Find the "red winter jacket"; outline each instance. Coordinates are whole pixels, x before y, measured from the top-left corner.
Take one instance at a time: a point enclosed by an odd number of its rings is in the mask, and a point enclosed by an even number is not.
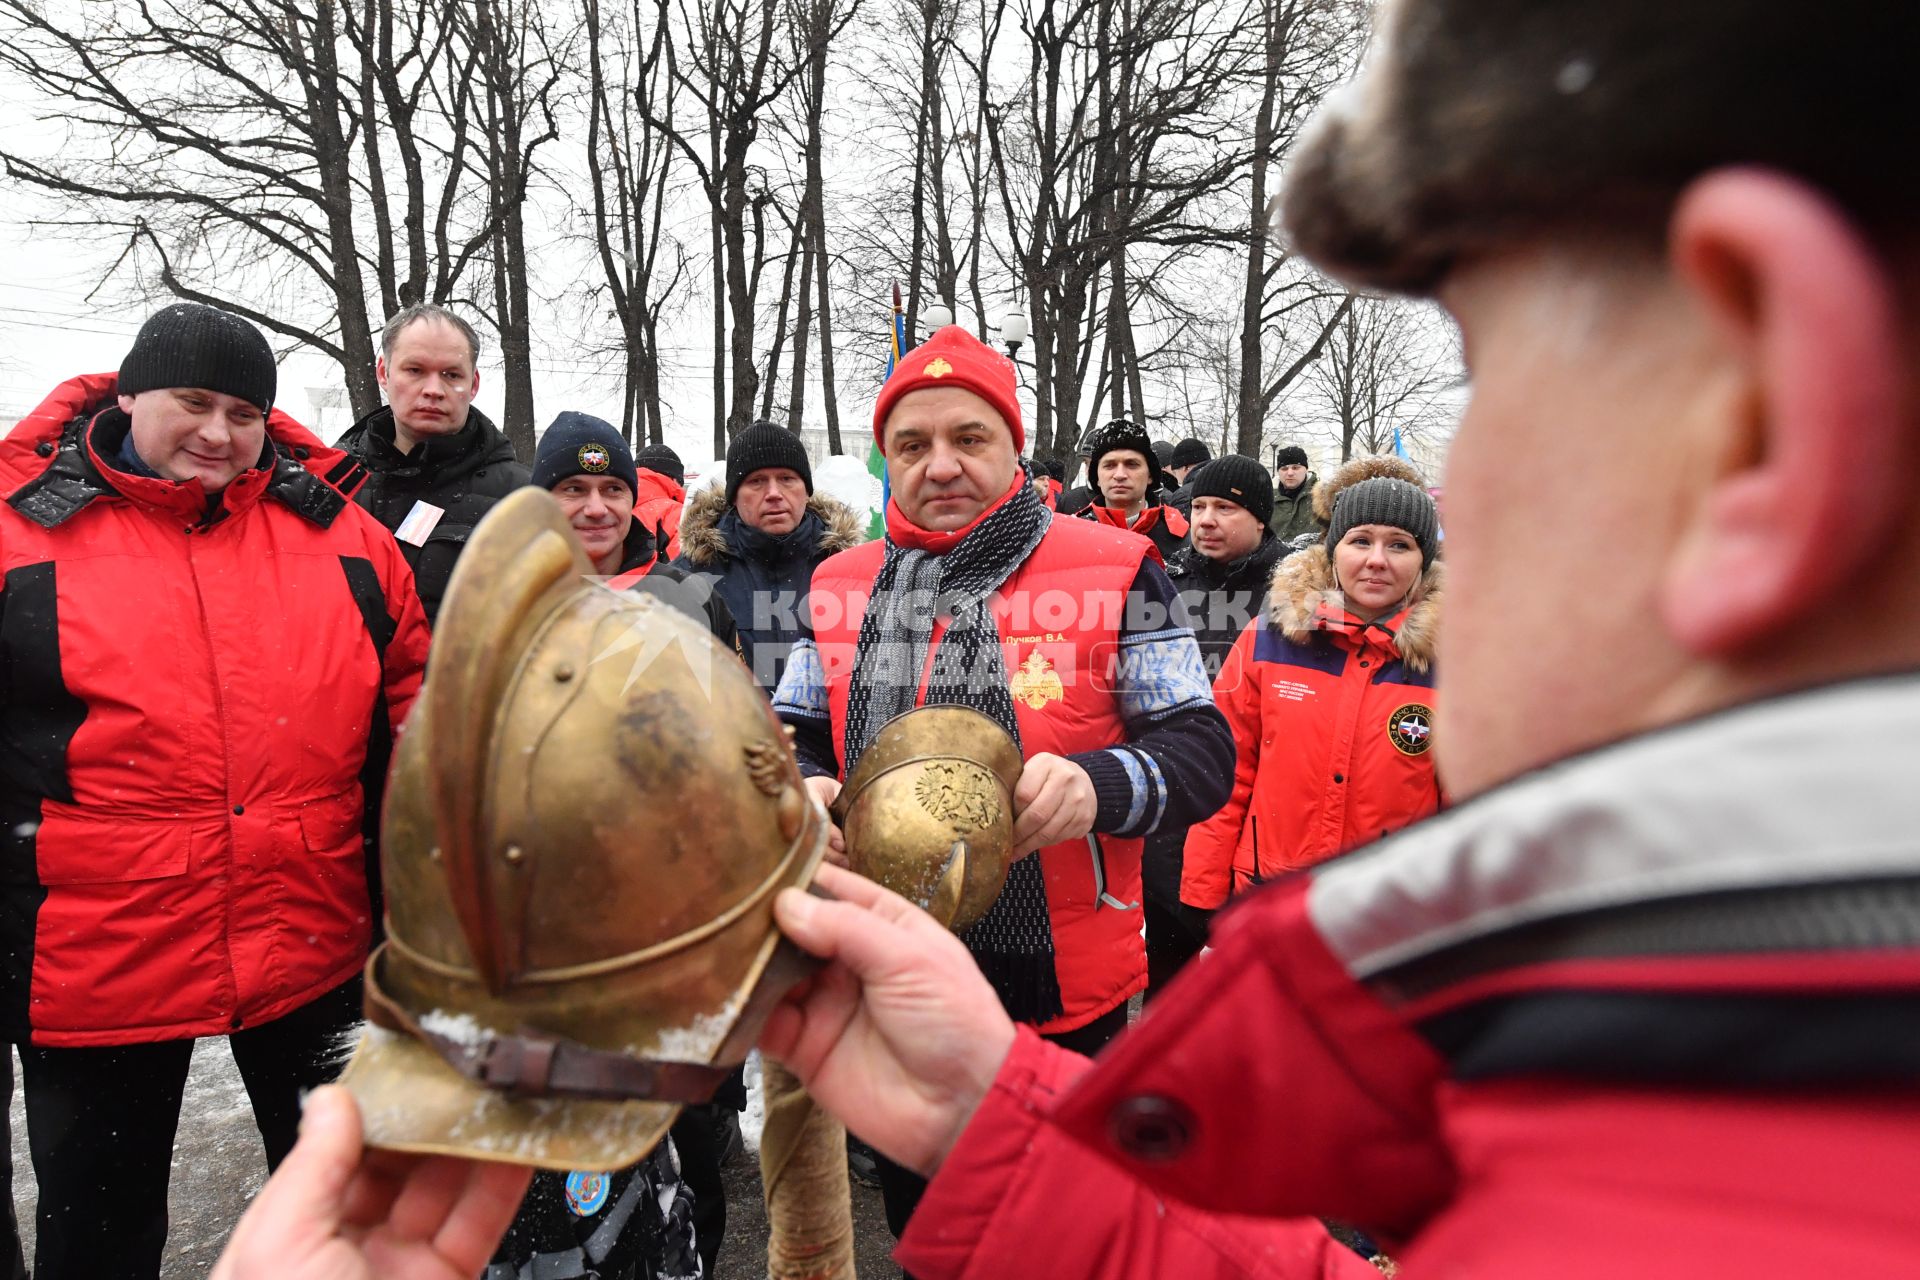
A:
[[[365,960],[372,924],[363,837],[363,767],[383,754],[420,685],[429,636],[405,564],[388,532],[310,470],[339,460],[288,419],[272,417],[263,461],[230,484],[213,519],[197,486],[131,475],[109,466],[130,423],[117,406],[75,417],[111,396],[111,378],[69,382],[0,445],[0,695],[0,822],[7,870],[0,886],[0,1012],[8,1035],[51,1046],[116,1045],[219,1034],[276,1019],[353,976]]]
[[[1920,874],[1910,741],[1920,714],[1920,675],[1907,673],[1751,705],[1565,761],[1482,795],[1372,848],[1262,890],[1218,920],[1212,945],[1092,1067],[1022,1031],[990,1094],[931,1184],[896,1255],[921,1280],[1011,1276],[1368,1278],[1362,1260],[1327,1242],[1308,1214],[1354,1223],[1384,1243],[1408,1280],[1624,1280],[1909,1276],[1920,1268],[1920,933],[1913,926]]]
[[[668,477],[641,467],[637,472],[638,486],[635,497],[634,519],[654,533],[657,544],[663,547],[662,559],[669,562],[681,555],[679,532],[686,497],[684,487]]]
[[[1238,638],[1215,680],[1215,701],[1232,726],[1237,755],[1233,795],[1223,809],[1188,832],[1180,898],[1191,906],[1213,908],[1264,879],[1311,865],[1404,827],[1434,812],[1442,800],[1431,753],[1435,706],[1433,656],[1439,621],[1442,570],[1438,562],[1425,571],[1410,608],[1367,626],[1329,599],[1333,584],[1326,551],[1318,545],[1289,556],[1275,570],[1265,616],[1253,620]]]

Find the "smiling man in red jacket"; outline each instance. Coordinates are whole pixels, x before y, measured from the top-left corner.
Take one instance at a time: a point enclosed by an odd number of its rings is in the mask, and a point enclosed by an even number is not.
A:
[[[358,976],[375,922],[363,833],[371,775],[419,688],[428,631],[405,564],[387,531],[306,467],[318,443],[284,418],[269,424],[277,374],[267,341],[244,319],[186,302],[159,311],[143,326],[110,391],[97,379],[71,383],[26,424],[0,461],[0,836],[6,841],[0,895],[0,1016],[21,1054],[27,1130],[39,1187],[35,1274],[47,1279],[157,1276],[166,1233],[168,1165],[194,1038],[228,1035],[272,1166],[292,1147],[302,1091],[330,1079],[336,1038],[359,1017]],[[49,413],[70,419],[57,433],[41,430]]]

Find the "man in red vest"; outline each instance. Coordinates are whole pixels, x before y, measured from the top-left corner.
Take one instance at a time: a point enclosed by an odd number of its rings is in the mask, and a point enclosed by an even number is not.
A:
[[[1011,1017],[1059,1043],[1092,1053],[1125,1026],[1126,1002],[1145,982],[1139,857],[1145,835],[1202,819],[1223,803],[1232,774],[1232,739],[1215,707],[1194,635],[1172,618],[1172,587],[1146,538],[1094,522],[1054,518],[1019,464],[1024,436],[1012,365],[962,328],[949,325],[903,359],[881,392],[873,422],[892,482],[886,536],[827,559],[813,571],[809,629],[796,644],[774,701],[818,797],[828,803],[877,731],[897,714],[931,702],[970,705],[1004,725],[1027,761],[1015,798],[1015,862],[1001,898],[964,940]],[[891,1226],[900,1231],[923,1183],[907,1171],[881,1167]]]

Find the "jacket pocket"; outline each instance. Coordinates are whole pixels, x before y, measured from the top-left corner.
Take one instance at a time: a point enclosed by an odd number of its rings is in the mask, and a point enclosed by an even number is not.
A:
[[[184,818],[177,820],[82,818],[47,805],[35,839],[36,864],[41,884],[50,886],[137,882],[184,876],[190,868],[191,822]]]
[[[336,795],[307,803],[299,809],[299,821],[303,842],[308,851],[315,854],[337,856],[360,855],[363,845],[363,803],[360,788],[353,787]]]

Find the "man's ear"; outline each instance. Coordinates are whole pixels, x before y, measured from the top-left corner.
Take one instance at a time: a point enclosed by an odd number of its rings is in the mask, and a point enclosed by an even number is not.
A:
[[[120,393],[117,397],[118,406],[121,411],[130,415],[133,412],[135,397]]]
[[[1775,172],[1744,169],[1717,171],[1698,180],[1681,198],[1671,224],[1671,257],[1677,277],[1716,324],[1740,380],[1716,472],[1696,504],[1663,584],[1662,619],[1679,642],[1701,656],[1730,656],[1831,602],[1861,573],[1900,520],[1913,478],[1906,465],[1903,370],[1898,315],[1888,270],[1844,214],[1812,188]]]
[[[375,370],[377,383],[384,393],[386,389],[388,377],[384,356],[377,356]]]

